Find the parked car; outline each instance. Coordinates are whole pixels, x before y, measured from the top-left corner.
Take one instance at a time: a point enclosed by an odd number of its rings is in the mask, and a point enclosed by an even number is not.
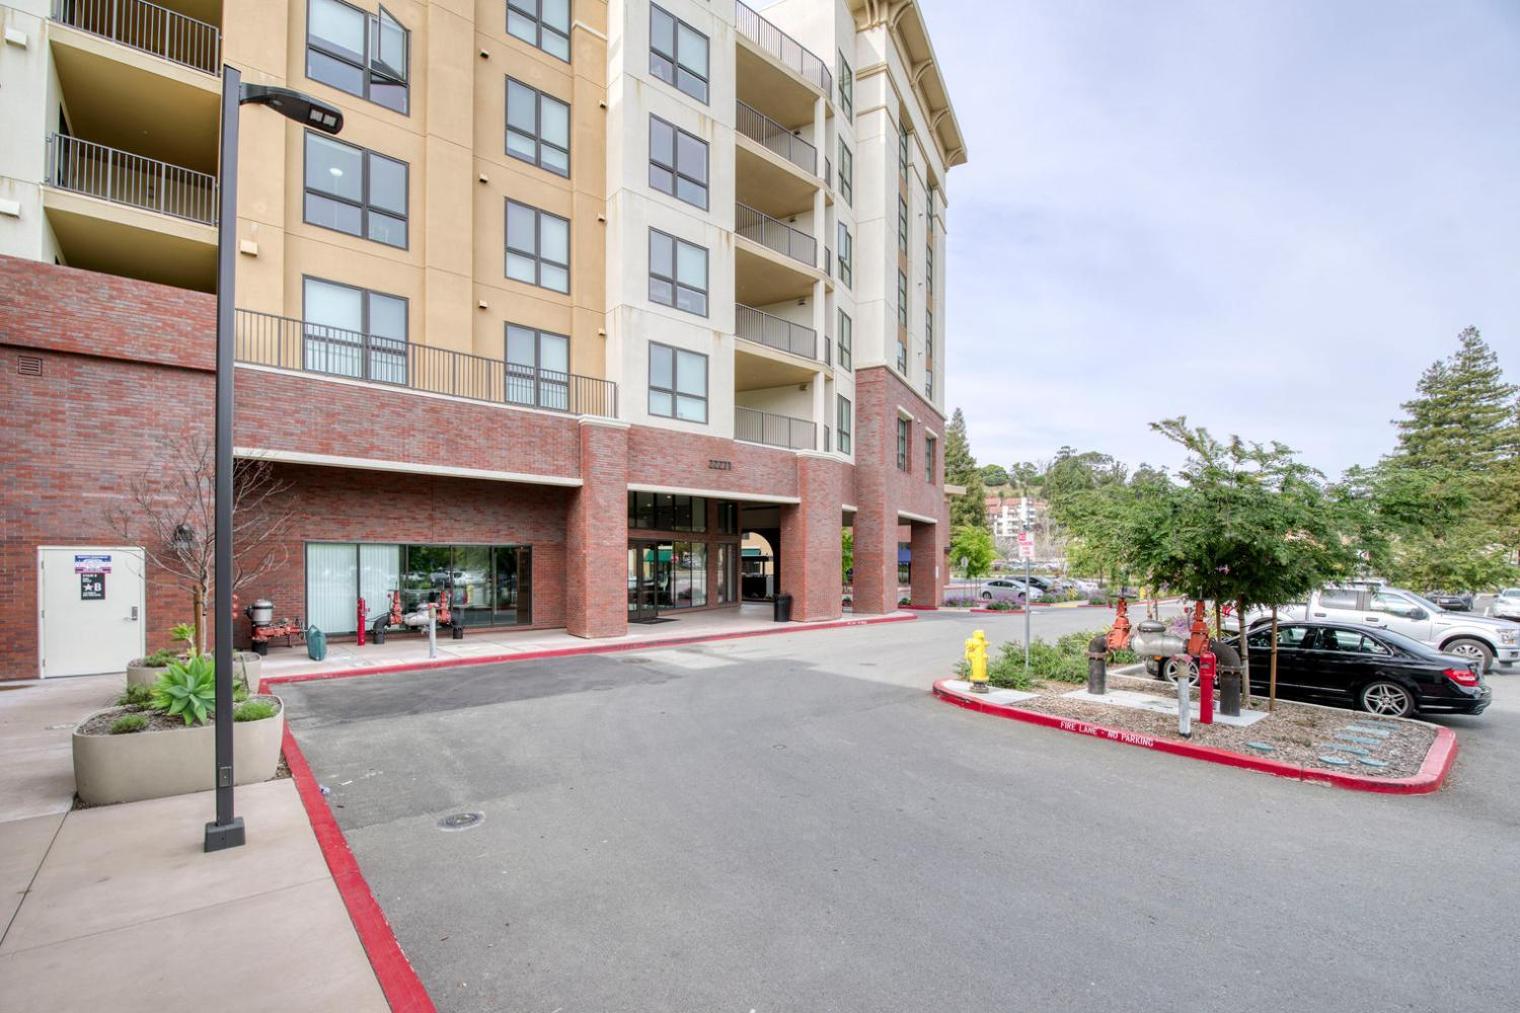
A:
[[[1035,588],[1026,588],[1022,581],[1009,578],[994,578],[983,582],[978,591],[978,597],[984,602],[1000,601],[1022,604],[1027,600],[1038,601],[1041,593]]]
[[[1400,633],[1351,624],[1311,621],[1280,624],[1277,635],[1277,690],[1279,696],[1354,707],[1379,715],[1403,717],[1422,712],[1482,713],[1491,701],[1491,691],[1475,658],[1446,653]],[[1272,630],[1269,624],[1254,626],[1249,633],[1252,693],[1265,694],[1268,690]]]
[[[1489,606],[1488,614],[1492,617],[1520,622],[1520,586],[1502,589],[1493,603]]]
[[[1449,611],[1469,612],[1473,610],[1474,596],[1472,592],[1431,591],[1426,593],[1425,597],[1443,609]]]

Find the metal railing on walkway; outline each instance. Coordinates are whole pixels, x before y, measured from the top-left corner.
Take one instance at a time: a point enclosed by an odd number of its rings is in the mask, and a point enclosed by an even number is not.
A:
[[[48,136],[46,179],[48,185],[139,208],[213,226],[218,220],[218,184],[215,176],[80,139],[54,133]]]
[[[826,63],[792,37],[740,0],[735,0],[735,14],[738,31],[765,52],[821,89],[832,99],[833,79]]]
[[[817,356],[817,332],[812,328],[743,304],[736,304],[736,333],[741,338],[814,360]]]
[[[736,406],[735,411],[735,440],[783,448],[816,450],[816,424],[812,421]]]
[[[52,20],[211,75],[220,74],[220,33],[218,27],[144,0],[53,0]]]
[[[810,173],[817,174],[817,152],[815,146],[778,122],[743,102],[737,102],[736,124],[739,132]]]
[[[235,354],[238,362],[356,379],[494,403],[613,418],[617,416],[617,387],[613,381],[544,369],[466,353],[239,308],[236,313]]]
[[[816,266],[817,243],[814,237],[747,205],[736,204],[736,232],[742,236],[810,266]]]

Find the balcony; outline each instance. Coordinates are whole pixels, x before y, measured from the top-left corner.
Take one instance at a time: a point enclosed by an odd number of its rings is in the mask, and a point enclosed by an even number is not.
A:
[[[144,0],[54,0],[51,15],[53,21],[118,43],[162,59],[215,76],[221,71],[220,36],[218,27]]]
[[[810,267],[816,266],[817,244],[814,237],[747,205],[737,204],[736,209],[736,233],[741,236]]]
[[[740,304],[736,308],[736,333],[740,338],[809,359],[817,359],[817,333],[814,329],[752,307]]]
[[[235,330],[235,356],[240,363],[356,379],[374,383],[504,405],[613,418],[617,416],[617,387],[612,381],[526,366],[501,360],[247,310],[238,309]]]
[[[739,133],[775,153],[810,174],[817,174],[817,151],[814,146],[788,128],[741,101],[736,103],[736,123]]]
[[[216,225],[218,216],[218,183],[214,176],[73,137],[51,134],[47,140],[46,185],[206,225]]]
[[[832,97],[832,74],[824,62],[796,40],[740,0],[735,0],[735,18],[739,35],[753,43],[756,48],[822,91],[828,97]]]
[[[735,411],[735,440],[795,450],[815,450],[817,445],[816,424],[812,421],[736,406]]]

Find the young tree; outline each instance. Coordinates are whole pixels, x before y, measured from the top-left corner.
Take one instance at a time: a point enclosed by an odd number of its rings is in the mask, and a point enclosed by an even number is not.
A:
[[[841,532],[841,572],[842,580],[848,582],[853,566],[853,534],[851,529],[845,528]]]
[[[947,427],[944,450],[944,470],[946,483],[965,487],[966,493],[951,497],[950,518],[952,529],[962,526],[987,527],[984,486],[976,461],[970,450],[965,421],[961,409],[956,408]]]
[[[196,646],[203,653],[207,648],[205,614],[214,581],[215,551],[215,502],[214,447],[210,439],[196,436],[165,445],[159,454],[129,485],[126,504],[107,511],[107,519],[119,538],[130,544],[141,542],[149,563],[165,571],[192,595]],[[295,509],[288,484],[279,478],[270,462],[239,459],[234,464],[233,538],[235,547],[233,593],[263,577],[285,562],[288,551],[282,535]],[[231,603],[216,602],[215,606],[231,608]]]
[[[954,529],[950,550],[951,565],[958,565],[964,560],[965,577],[976,578],[987,574],[996,555],[993,538],[986,528],[972,525],[964,525]]]
[[[995,464],[987,464],[980,469],[981,477],[985,487],[994,489],[1010,485],[1010,475],[1002,466]]]

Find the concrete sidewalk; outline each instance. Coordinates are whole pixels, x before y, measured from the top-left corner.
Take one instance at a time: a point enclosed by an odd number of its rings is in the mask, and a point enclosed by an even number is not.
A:
[[[214,815],[213,792],[74,811],[70,732],[87,713],[110,704],[123,686],[119,675],[33,683],[0,693],[0,1010],[119,1011],[207,1008],[253,1011],[303,1009],[382,1011],[388,1007],[320,850],[292,780],[284,779],[237,789],[238,811],[249,825],[247,846],[209,855],[200,851],[204,823]]]

